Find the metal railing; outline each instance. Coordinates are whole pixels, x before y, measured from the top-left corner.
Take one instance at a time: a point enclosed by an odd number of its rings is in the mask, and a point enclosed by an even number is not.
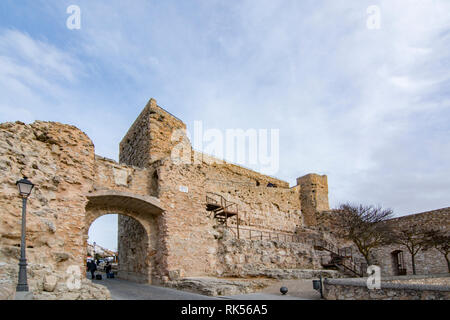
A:
[[[321,256],[321,263],[324,265],[331,264],[340,265],[346,269],[361,277],[366,273],[367,268],[367,264],[360,259],[354,257],[353,251],[352,247],[340,248],[325,240],[321,239],[309,239],[293,233],[287,233],[265,230],[261,230],[239,227],[240,239],[259,240],[280,241],[297,243],[301,243],[313,246],[317,250],[325,250],[331,253],[332,255],[327,262],[324,261],[325,257]],[[226,226],[226,229],[231,231],[234,237],[236,237],[236,233],[234,231],[232,226]]]
[[[241,226],[239,227],[240,233],[240,239],[259,240],[272,240],[288,242],[301,243],[307,243],[306,239],[305,239],[298,235],[293,233],[272,231],[266,230],[262,230],[247,228]],[[232,232],[236,236],[233,226],[227,226],[226,229]]]
[[[232,202],[225,199],[222,195],[210,192],[206,192],[206,204],[209,205],[214,205],[218,207],[229,213],[236,214],[238,213],[238,206],[237,204]]]
[[[365,273],[367,268],[367,264],[359,259],[355,258],[352,251],[352,248],[340,248],[324,240],[316,240],[314,246],[317,249],[323,249],[333,254],[329,261],[324,264],[336,264],[340,265],[352,272],[362,277]],[[322,262],[324,265],[323,258],[322,258]]]

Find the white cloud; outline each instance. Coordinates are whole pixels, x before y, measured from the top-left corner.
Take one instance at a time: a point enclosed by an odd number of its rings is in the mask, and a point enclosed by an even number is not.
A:
[[[81,63],[69,54],[46,42],[33,39],[27,34],[16,30],[0,29],[0,121],[24,120],[21,116],[25,115],[25,120],[30,121],[34,120],[38,117],[49,113],[49,99],[53,105],[69,101],[72,95],[67,87],[73,85],[82,74]]]
[[[236,2],[203,1],[187,5],[168,1],[162,2],[134,1],[132,5],[113,1],[106,3],[79,0],[82,11],[82,25],[70,53],[42,40],[36,40],[22,32],[0,44],[0,83],[5,84],[0,101],[1,120],[9,119],[13,105],[31,113],[45,114],[54,103],[77,119],[75,123],[92,137],[100,154],[117,158],[117,144],[151,95],[160,104],[192,126],[193,120],[202,120],[206,128],[279,128],[281,137],[279,177],[294,183],[296,177],[311,172],[328,173],[331,205],[347,200],[369,203],[380,203],[402,214],[448,206],[447,196],[450,191],[450,150],[448,143],[450,116],[450,67],[449,20],[450,1],[408,1],[404,0],[300,2],[296,1],[248,0]],[[379,4],[382,19],[381,30],[366,29],[367,6]],[[68,86],[87,73],[91,84],[105,90],[93,95],[89,87]],[[47,57],[42,62],[34,58],[36,52]],[[64,98],[71,93],[73,102],[67,104]]]

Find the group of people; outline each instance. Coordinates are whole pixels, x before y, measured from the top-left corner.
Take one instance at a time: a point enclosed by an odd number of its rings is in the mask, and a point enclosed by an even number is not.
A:
[[[99,261],[95,262],[94,260],[89,260],[87,263],[87,271],[89,271],[91,273],[92,279],[95,279],[95,273],[97,270],[100,263]],[[105,271],[108,276],[111,272],[112,267],[108,260],[107,262],[106,260],[106,266],[105,264],[104,271]]]

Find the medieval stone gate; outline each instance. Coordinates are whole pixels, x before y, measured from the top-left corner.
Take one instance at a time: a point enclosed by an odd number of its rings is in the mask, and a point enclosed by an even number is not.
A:
[[[119,277],[139,282],[152,283],[152,272],[153,268],[156,264],[156,255],[158,244],[158,235],[157,220],[162,211],[157,200],[150,196],[141,196],[127,192],[115,191],[100,191],[86,195],[88,200],[86,207],[86,222],[84,232],[86,240],[90,226],[94,220],[106,214],[114,213],[119,215],[118,240],[119,262]]]
[[[209,276],[243,276],[273,269],[321,269],[321,261],[312,246],[288,243],[266,244],[263,240],[263,233],[281,233],[289,237],[323,236],[309,227],[318,225],[325,226],[329,220],[328,189],[327,176],[308,174],[297,179],[297,185],[290,187],[289,183],[239,166],[221,161],[193,150],[187,139],[187,163],[174,163],[171,153],[180,141],[172,137],[173,133],[185,130],[186,124],[158,106],[152,98],[120,142],[119,162],[96,155],[93,143],[87,135],[74,126],[53,122],[36,121],[30,125],[20,122],[0,124],[0,169],[4,174],[0,176],[0,280],[13,286],[17,280],[18,258],[20,253],[21,205],[15,182],[25,174],[36,186],[28,201],[27,230],[27,253],[30,288],[42,293],[47,275],[57,275],[58,284],[63,288],[68,268],[75,266],[85,270],[88,229],[93,221],[104,214],[119,213],[119,250],[123,255],[120,276],[133,280],[151,283],[167,283],[182,277]],[[225,241],[217,230],[217,220],[211,218],[206,209],[206,195],[211,192],[217,194],[239,207],[239,225],[249,233],[254,232],[261,235],[259,242],[245,241]],[[446,208],[426,215],[426,219],[448,226],[450,209]],[[442,258],[435,256],[436,266],[426,272],[441,271]],[[394,248],[388,250],[389,257],[380,260],[390,262],[384,267],[387,273],[392,272],[390,253]],[[232,218],[227,228],[237,227]],[[417,216],[411,220],[424,220]]]

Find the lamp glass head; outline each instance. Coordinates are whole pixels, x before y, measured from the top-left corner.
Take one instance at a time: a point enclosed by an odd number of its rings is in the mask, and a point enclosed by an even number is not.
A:
[[[32,190],[34,186],[34,184],[25,177],[24,178],[16,182],[17,188],[18,186],[19,193],[21,196],[26,198],[27,197],[30,195]]]

